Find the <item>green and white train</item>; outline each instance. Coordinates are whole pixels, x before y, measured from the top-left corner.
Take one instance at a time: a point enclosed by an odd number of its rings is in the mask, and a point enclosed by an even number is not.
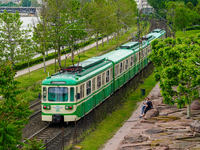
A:
[[[46,78],[42,83],[42,98],[41,102],[42,108],[42,121],[56,122],[60,122],[62,120],[65,122],[71,122],[79,119],[88,113],[103,102],[107,98],[116,90],[120,88],[125,83],[137,74],[141,68],[146,66],[149,62],[149,59],[147,57],[151,51],[151,47],[150,43],[155,39],[165,37],[165,30],[157,29],[142,37],[143,41],[140,45],[139,42],[129,42],[121,46],[117,49],[104,55],[97,57],[93,57],[74,65],[62,70],[58,73],[56,73]]]

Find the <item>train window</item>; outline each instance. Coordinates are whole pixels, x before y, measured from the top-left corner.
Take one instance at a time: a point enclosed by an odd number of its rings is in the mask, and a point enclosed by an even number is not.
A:
[[[120,66],[120,75],[122,73],[123,69],[123,63],[121,61]]]
[[[43,101],[46,101],[47,92],[47,88],[45,87],[43,87]]]
[[[125,68],[127,71],[128,67],[128,59],[126,59],[126,63]]]
[[[92,81],[92,91],[95,91],[95,78],[93,78]]]
[[[106,73],[106,83],[110,82],[109,81],[109,69]]]
[[[137,59],[136,59],[138,63],[139,61],[139,51],[137,54]]]
[[[87,94],[88,96],[91,92],[91,80],[87,82],[86,85]]]
[[[131,57],[130,66],[134,65],[133,64],[133,56]]]
[[[84,97],[84,85],[83,83],[80,87],[80,99]]]
[[[110,78],[112,81],[113,77],[113,68],[111,68],[110,73]]]
[[[97,76],[97,88],[98,90],[101,86],[101,75]]]
[[[70,90],[70,102],[74,102],[74,87],[71,87]]]
[[[105,73],[103,73],[102,76],[102,85],[104,85],[105,75]]]
[[[115,66],[115,78],[118,74],[118,73],[119,64]]]
[[[57,101],[63,102],[68,101],[68,88],[66,87],[49,87],[48,90],[48,100],[50,101],[54,101],[52,102]]]

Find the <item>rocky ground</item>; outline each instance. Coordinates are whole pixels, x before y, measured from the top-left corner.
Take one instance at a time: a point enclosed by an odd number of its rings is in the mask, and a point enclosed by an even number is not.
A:
[[[150,93],[151,97],[151,101],[153,102],[154,109],[147,112],[145,118],[138,119],[137,123],[133,125],[129,133],[124,137],[123,141],[119,144],[118,150],[139,150],[137,149],[144,150],[195,150],[200,149],[200,124],[198,120],[200,120],[200,109],[198,100],[194,102],[191,106],[192,116],[190,119],[186,119],[187,117],[187,107],[178,110],[176,106],[169,106],[163,103],[163,99],[160,94],[160,88],[155,88]]]

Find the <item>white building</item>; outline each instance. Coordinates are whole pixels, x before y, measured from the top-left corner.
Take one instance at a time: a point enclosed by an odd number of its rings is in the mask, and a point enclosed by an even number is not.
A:
[[[137,4],[137,8],[140,10],[147,11],[152,11],[152,7],[148,4],[147,0],[135,0]]]

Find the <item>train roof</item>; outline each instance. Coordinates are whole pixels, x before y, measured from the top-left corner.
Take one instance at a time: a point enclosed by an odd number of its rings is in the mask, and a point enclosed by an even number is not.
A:
[[[112,66],[112,62],[106,60],[102,62],[101,62],[98,64],[94,64],[94,66],[89,67],[91,68],[84,69],[80,72],[63,72],[54,74],[49,77],[47,77],[44,81],[43,79],[42,85],[54,85],[52,84],[59,85],[76,85],[85,81],[90,78],[91,78],[96,75],[105,70],[106,70]],[[99,59],[96,60],[99,61]],[[94,58],[93,59],[94,61]]]
[[[120,46],[119,45],[119,49],[131,49],[139,45],[139,42],[129,42]]]
[[[116,50],[118,51],[113,51],[101,56],[97,57],[93,57],[91,58],[76,64],[74,65],[75,69],[77,66],[81,66],[82,67],[82,71],[78,72],[65,72],[57,73],[50,76],[52,77],[47,77],[47,79],[43,80],[42,84],[45,85],[59,84],[60,85],[76,85],[87,80],[92,77],[97,75],[101,72],[105,71],[106,70],[112,66],[112,61],[115,63],[117,63],[130,56],[134,53],[134,51],[126,50]]]
[[[163,30],[159,29],[156,29],[151,32],[155,33],[159,33]]]
[[[133,53],[134,55],[134,51],[132,51],[125,49],[118,49],[118,50],[110,52],[110,53],[105,54],[99,57],[102,57],[112,61],[116,64],[123,60],[124,59],[131,56]]]

